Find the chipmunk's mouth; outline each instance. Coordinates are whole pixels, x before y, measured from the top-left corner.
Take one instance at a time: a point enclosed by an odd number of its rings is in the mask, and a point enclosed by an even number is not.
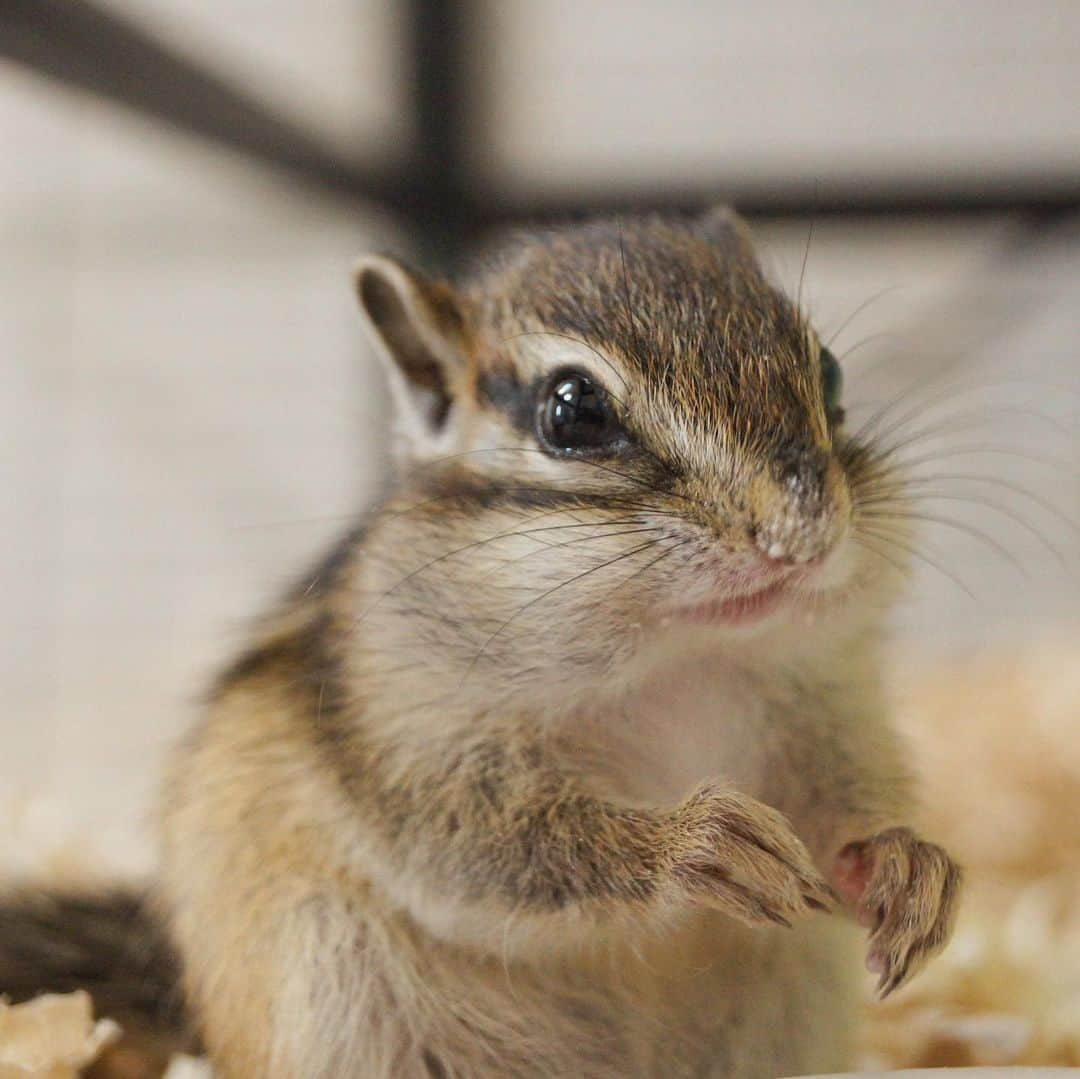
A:
[[[724,627],[750,627],[764,622],[775,614],[810,625],[843,603],[849,588],[825,585],[815,578],[816,574],[796,570],[755,588],[748,588],[735,594],[719,594],[690,601],[665,604],[658,624],[665,626],[678,623]]]
[[[656,607],[653,625],[661,629],[683,625],[727,628],[756,627],[762,624],[811,626],[843,609],[861,586],[860,577],[845,547],[837,547],[810,561],[785,565],[770,565],[764,560],[736,563],[711,559],[694,567],[694,581],[676,592],[672,589]]]
[[[732,596],[711,598],[695,603],[670,607],[665,612],[663,622],[674,621],[735,626],[752,624],[760,621],[797,598],[789,579],[784,578],[762,588]]]

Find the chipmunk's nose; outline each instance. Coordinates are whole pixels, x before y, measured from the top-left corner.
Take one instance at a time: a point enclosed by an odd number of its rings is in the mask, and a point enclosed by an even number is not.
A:
[[[781,568],[799,565],[809,567],[823,560],[830,545],[820,536],[809,537],[805,534],[793,535],[789,533],[780,533],[775,529],[767,527],[756,529],[754,535],[755,543],[765,563]]]
[[[829,461],[828,455],[816,447],[798,443],[785,443],[772,459],[772,468],[778,484],[807,511],[818,508],[824,498]]]
[[[801,443],[788,443],[778,448],[756,487],[754,523],[751,531],[754,544],[767,562],[780,566],[807,565],[822,560],[842,533],[850,505],[845,485],[835,472],[828,453],[815,446]]]

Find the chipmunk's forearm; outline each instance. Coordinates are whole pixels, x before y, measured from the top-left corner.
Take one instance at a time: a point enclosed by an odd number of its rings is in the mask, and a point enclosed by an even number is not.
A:
[[[497,908],[510,914],[550,915],[574,908],[647,903],[657,891],[664,840],[663,815],[617,807],[581,790],[536,745],[509,746],[493,739],[454,746],[431,747],[426,764],[399,767],[396,753],[381,757],[365,774],[366,795],[378,804],[376,848],[382,848],[382,862],[395,868],[395,879],[388,882],[394,891],[467,907]]]

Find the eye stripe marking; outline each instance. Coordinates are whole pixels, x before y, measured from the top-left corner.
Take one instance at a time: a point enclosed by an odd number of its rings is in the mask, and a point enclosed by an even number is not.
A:
[[[514,372],[483,372],[477,377],[476,389],[478,400],[493,409],[508,420],[513,429],[521,433],[529,433],[533,427],[534,398],[532,387],[522,383]]]

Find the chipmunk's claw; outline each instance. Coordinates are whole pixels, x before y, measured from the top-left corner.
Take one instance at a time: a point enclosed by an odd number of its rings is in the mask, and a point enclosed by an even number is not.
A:
[[[834,872],[841,895],[853,904],[857,921],[871,930],[866,964],[869,970],[880,975],[876,991],[882,999],[896,990],[948,942],[955,917],[962,872],[940,846],[919,839],[909,828],[893,828],[845,848],[838,857]]]
[[[830,911],[834,894],[815,866],[810,855],[781,813],[747,796],[720,788],[703,788],[682,805],[673,817],[668,845],[672,877],[680,891],[693,900],[709,904],[750,925],[774,925],[790,928],[795,919],[814,911]]]

